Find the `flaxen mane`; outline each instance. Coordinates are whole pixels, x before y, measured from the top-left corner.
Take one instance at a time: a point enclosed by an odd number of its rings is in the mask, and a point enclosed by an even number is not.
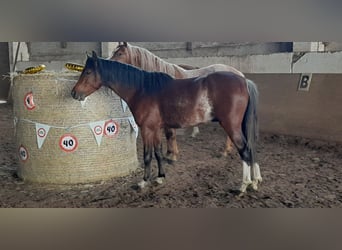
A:
[[[205,67],[190,70],[186,70],[175,64],[167,62],[146,49],[141,47],[135,46],[128,44],[127,49],[131,60],[131,64],[150,72],[155,71],[164,72],[175,78],[190,78],[200,76],[205,76],[211,73],[218,71],[227,71],[232,72],[243,77],[245,77],[243,73],[233,67],[227,65],[221,64],[215,64]]]
[[[146,49],[140,47],[129,45],[127,48],[133,65],[135,65],[140,68],[147,71],[155,71],[164,72],[174,77],[176,76],[176,72],[179,71],[184,71],[182,68],[174,64],[169,63],[163,60]]]

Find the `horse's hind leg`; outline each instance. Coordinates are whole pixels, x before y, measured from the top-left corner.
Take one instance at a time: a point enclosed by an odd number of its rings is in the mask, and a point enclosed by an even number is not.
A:
[[[195,138],[198,133],[199,135],[199,130],[198,126],[197,126],[193,127],[193,128],[192,132],[191,137]]]
[[[155,145],[154,148],[155,158],[156,156],[158,167],[158,176],[156,180],[156,181],[158,184],[162,184],[163,182],[164,177],[165,179],[165,174],[163,166],[163,160],[162,149],[162,145],[160,142],[159,145]]]
[[[232,150],[233,148],[233,144],[230,138],[229,137],[228,135],[227,137],[225,147],[222,153],[222,156],[226,157]]]
[[[258,188],[258,184],[262,182],[262,176],[261,178],[260,168],[258,163],[254,163],[252,169],[253,170],[252,173],[253,173],[252,178],[252,188],[255,190],[259,189]]]
[[[242,185],[241,183],[240,191],[242,194],[245,193],[249,185],[252,185],[251,172],[251,166],[249,165],[250,159],[250,154],[249,150],[247,146],[246,140],[239,125],[234,126],[228,122],[226,123],[222,123],[221,121],[221,125],[225,130],[238,150],[240,157],[242,161],[243,172]]]
[[[258,190],[258,184],[262,182],[262,178],[260,172],[260,168],[258,163],[253,163],[253,165],[251,165],[251,150],[247,145],[246,140],[243,134],[240,131],[241,135],[239,137],[237,134],[235,140],[238,142],[235,144],[238,149],[239,154],[243,162],[243,178],[241,188],[240,187],[241,194],[244,194],[249,186],[251,185],[254,190]],[[238,138],[240,137],[241,139]]]
[[[169,161],[177,161],[177,156],[179,153],[179,152],[176,140],[176,131],[175,129],[165,128],[164,131],[166,137],[167,145],[167,150],[165,158]]]

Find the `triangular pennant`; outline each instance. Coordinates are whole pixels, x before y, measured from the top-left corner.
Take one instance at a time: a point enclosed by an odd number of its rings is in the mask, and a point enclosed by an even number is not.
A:
[[[99,147],[100,145],[102,140],[104,129],[104,127],[105,121],[97,121],[95,122],[89,123],[89,127],[90,127],[95,137],[96,141]]]
[[[36,130],[36,134],[38,147],[40,149],[42,146],[46,138],[50,128],[50,126],[45,124],[35,123]]]
[[[16,135],[17,130],[17,126],[18,118],[16,117],[15,116],[13,121],[14,123],[14,135]]]
[[[126,102],[122,99],[121,100],[121,101],[123,112],[126,112],[127,106],[128,106]]]
[[[130,123],[132,127],[135,132],[136,136],[137,139],[138,136],[138,130],[139,130],[137,125],[134,119],[134,117],[130,117],[128,118]]]
[[[87,97],[82,101],[80,101],[81,103],[82,108],[84,108],[86,102],[88,97]]]

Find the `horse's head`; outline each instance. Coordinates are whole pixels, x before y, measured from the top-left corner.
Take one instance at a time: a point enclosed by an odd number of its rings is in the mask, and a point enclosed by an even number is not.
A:
[[[98,69],[98,59],[96,54],[93,50],[92,55],[92,57],[91,57],[87,55],[87,60],[83,70],[76,84],[73,88],[71,94],[73,98],[78,100],[81,101],[101,87],[102,83],[100,75]]]
[[[109,60],[116,61],[123,63],[131,64],[130,63],[130,58],[128,49],[128,45],[127,42],[123,42],[121,43],[119,42],[118,46],[117,46],[112,55],[109,59]]]

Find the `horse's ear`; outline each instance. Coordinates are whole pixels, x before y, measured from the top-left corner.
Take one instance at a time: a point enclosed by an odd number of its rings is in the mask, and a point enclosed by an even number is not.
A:
[[[95,51],[92,51],[92,59],[93,57],[95,67],[97,67],[98,63],[98,59],[97,55]]]
[[[126,47],[128,46],[127,42],[123,42],[123,46]]]
[[[97,59],[97,55],[95,51],[92,51],[92,57],[95,59]]]

